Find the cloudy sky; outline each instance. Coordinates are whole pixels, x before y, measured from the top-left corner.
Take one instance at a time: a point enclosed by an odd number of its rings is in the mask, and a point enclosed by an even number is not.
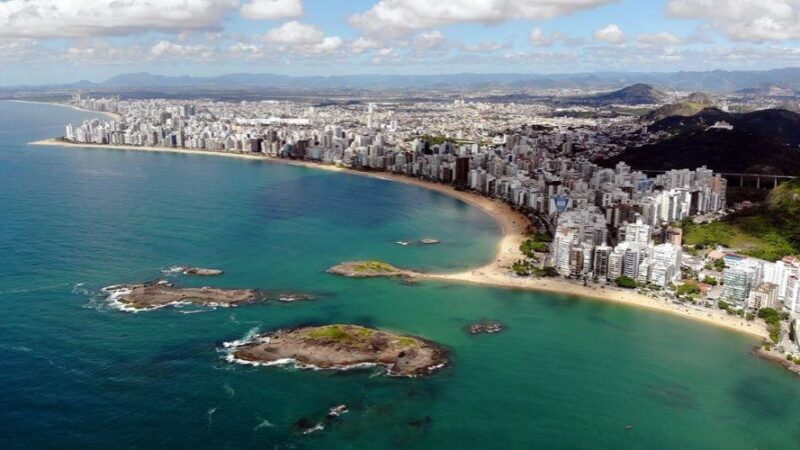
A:
[[[66,82],[84,79],[99,81],[117,74],[140,71],[171,75],[214,75],[237,72],[267,72],[293,75],[308,74],[334,75],[376,73],[519,72],[663,71],[725,69],[762,69],[800,65],[800,0],[0,0],[0,85]]]

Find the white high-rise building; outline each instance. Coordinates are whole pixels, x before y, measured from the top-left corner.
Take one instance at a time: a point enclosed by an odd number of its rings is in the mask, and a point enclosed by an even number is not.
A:
[[[624,226],[624,239],[626,242],[637,243],[647,245],[651,242],[651,227],[642,221],[641,217],[638,216],[635,223],[629,223]]]

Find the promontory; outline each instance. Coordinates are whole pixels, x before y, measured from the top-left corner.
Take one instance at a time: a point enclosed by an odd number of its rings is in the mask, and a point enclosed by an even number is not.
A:
[[[328,325],[275,331],[257,337],[248,342],[229,347],[231,351],[229,359],[236,362],[259,365],[280,365],[293,364],[301,368],[332,369],[344,370],[373,365],[386,367],[389,376],[409,377],[430,375],[448,364],[448,352],[442,347],[432,342],[417,337],[393,334],[389,332],[355,325]]]

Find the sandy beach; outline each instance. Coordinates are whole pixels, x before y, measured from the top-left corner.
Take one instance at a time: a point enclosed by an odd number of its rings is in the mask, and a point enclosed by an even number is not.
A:
[[[424,274],[425,278],[433,280],[476,284],[515,289],[554,293],[616,303],[663,312],[739,332],[763,339],[768,339],[768,332],[762,322],[748,322],[738,316],[729,315],[722,310],[690,307],[667,300],[652,298],[632,290],[625,290],[614,287],[601,288],[553,278],[526,278],[516,276],[510,269],[511,263],[524,257],[518,247],[525,239],[525,232],[529,221],[525,216],[515,211],[502,201],[491,199],[472,192],[458,191],[451,186],[383,172],[377,173],[358,171],[314,162],[291,160],[248,154],[156,147],[139,147],[116,145],[71,144],[53,139],[30,143],[33,145],[154,152],[218,156],[272,162],[365,176],[419,186],[456,198],[481,209],[493,217],[502,227],[503,234],[494,260],[486,266],[465,272],[445,274]]]
[[[117,121],[121,121],[122,116],[118,114],[113,112],[97,111],[84,109],[77,106],[63,103],[53,102],[36,101],[24,100],[7,100],[7,101],[16,103],[39,104],[47,105],[64,107],[78,111],[90,113],[103,114]]]

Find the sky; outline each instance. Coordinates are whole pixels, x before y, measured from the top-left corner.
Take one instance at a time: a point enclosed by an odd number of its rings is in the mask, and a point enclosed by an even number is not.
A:
[[[167,75],[209,76],[242,72],[305,75],[493,73],[562,73],[619,71],[746,70],[800,66],[800,0],[0,0],[0,85],[65,83],[80,80],[102,81],[114,75],[143,71]]]

